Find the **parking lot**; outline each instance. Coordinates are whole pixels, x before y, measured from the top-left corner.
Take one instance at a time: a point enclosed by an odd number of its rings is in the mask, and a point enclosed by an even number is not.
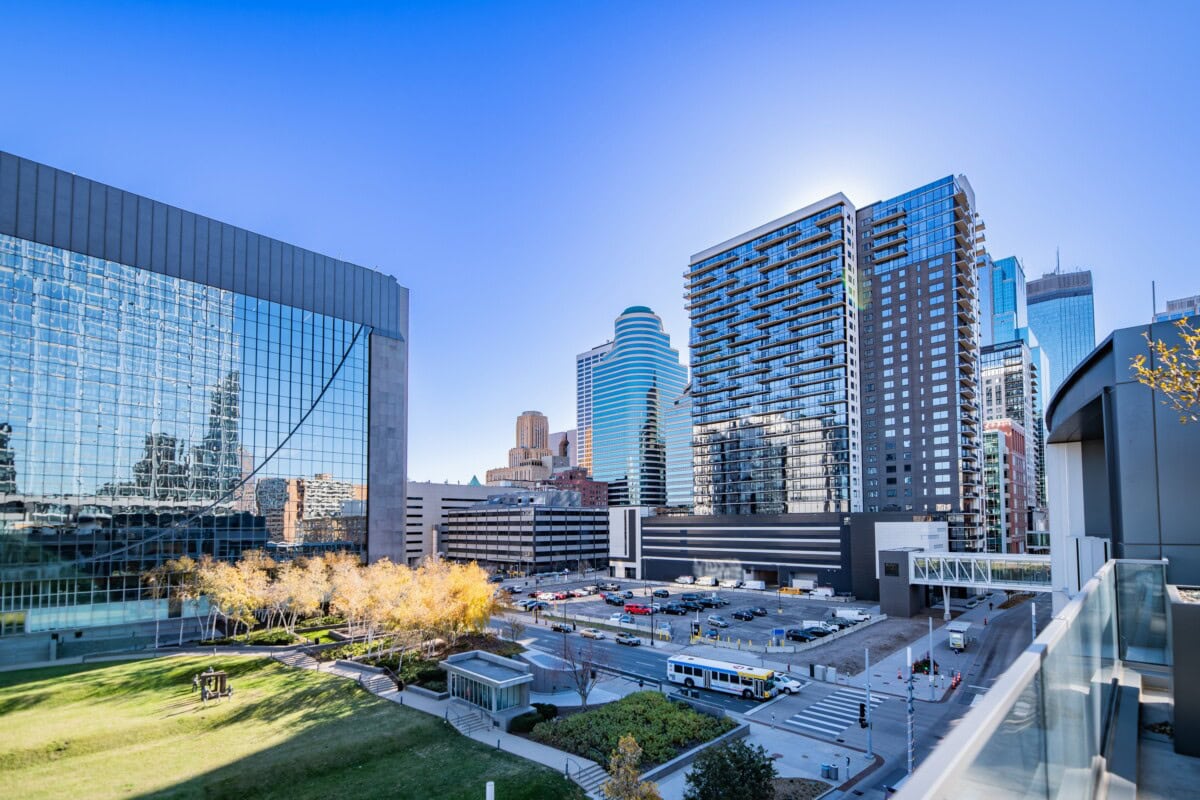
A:
[[[680,615],[654,614],[654,623],[668,622],[676,638],[688,635],[691,622],[699,620],[704,631],[714,627],[706,623],[710,615],[720,615],[730,626],[719,630],[721,637],[757,643],[768,640],[774,628],[803,628],[805,621],[830,619],[836,610],[855,609],[876,615],[878,609],[866,602],[839,602],[802,596],[778,594],[773,590],[730,589],[669,583],[647,582],[592,577],[587,580],[571,580],[537,587],[544,591],[567,591],[587,585],[612,582],[620,585],[620,592],[631,591],[635,597],[625,602],[656,603],[661,605],[680,600],[684,593],[707,595],[714,594],[730,602],[727,606]],[[570,617],[581,615],[604,619],[622,611],[622,606],[608,604],[598,595],[550,602],[549,613]],[[769,614],[744,621],[734,619],[732,613],[756,606],[766,609]],[[665,589],[670,595],[664,599],[652,597],[654,589]],[[534,588],[531,584],[513,598],[525,598]],[[650,620],[644,616],[635,616],[635,622],[645,626]],[[523,581],[512,581],[518,585]]]

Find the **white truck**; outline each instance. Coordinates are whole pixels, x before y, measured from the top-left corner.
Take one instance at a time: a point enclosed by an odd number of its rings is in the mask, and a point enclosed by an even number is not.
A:
[[[831,587],[815,587],[810,592],[810,596],[814,598],[830,598],[834,597],[834,589]]]
[[[704,576],[697,579],[695,583],[700,586],[717,586],[717,579],[711,576]]]
[[[816,588],[816,580],[810,579],[792,578],[791,583],[791,588],[806,590],[812,590]]]
[[[744,588],[758,590],[766,590],[766,585],[764,581],[752,580],[750,581],[746,581]]]
[[[969,622],[956,621],[947,624],[948,636],[948,644],[950,648],[954,653],[959,654],[965,651],[970,640],[969,633],[971,625]]]
[[[856,622],[862,622],[870,619],[871,615],[859,609],[839,609],[834,612],[833,617],[850,620]]]

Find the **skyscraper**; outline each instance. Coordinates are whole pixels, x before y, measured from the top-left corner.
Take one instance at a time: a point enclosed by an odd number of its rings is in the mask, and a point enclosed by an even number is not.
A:
[[[972,187],[964,176],[950,176],[858,211],[858,262],[862,277],[861,329],[863,436],[867,510],[927,511],[946,514],[951,549],[970,552],[984,548],[981,523],[981,423],[979,411],[979,296],[975,270],[982,238]]]
[[[1165,312],[1156,312],[1153,317],[1154,322],[1174,321],[1178,319],[1200,317],[1200,294],[1189,297],[1167,300]],[[1196,320],[1192,319],[1192,324],[1196,324]]]
[[[693,255],[686,277],[691,326],[692,407],[695,513],[700,514],[776,514],[802,512],[845,512],[862,510],[859,452],[856,307],[857,281],[854,208],[844,195],[837,194]]]
[[[1065,378],[1095,348],[1095,339],[1092,274],[1087,269],[1073,272],[1054,272],[1027,284],[1027,294],[1029,325],[1048,358],[1050,374],[1045,390],[1048,396],[1052,396]]]
[[[986,345],[1007,342],[1020,338],[1019,332],[1028,325],[1026,289],[1026,282],[1023,266],[1015,256],[993,261],[985,251],[980,259],[979,274],[981,323],[981,344]]]
[[[139,574],[178,556],[230,559],[268,544],[268,530],[253,487],[320,473],[370,499],[370,508],[332,503],[321,509],[323,527],[317,542],[298,529],[296,545],[329,544],[376,558],[403,556],[408,309],[407,291],[389,276],[17,157],[0,152],[0,332],[7,356],[0,363],[0,540],[0,635],[130,623],[169,616],[168,604],[145,596]]]
[[[612,350],[613,342],[607,342],[576,356],[577,384],[577,437],[576,442],[577,464],[590,474],[592,470],[591,450],[592,446],[593,380],[593,371],[596,364]]]
[[[547,418],[539,411],[525,411],[518,418],[516,422],[516,448],[543,450],[549,450],[549,427]]]
[[[593,478],[608,483],[609,505],[667,505],[666,467],[667,461],[666,418],[672,403],[682,394],[687,382],[687,368],[680,363],[678,351],[672,347],[659,317],[645,306],[628,307],[617,319],[611,350],[594,367],[591,455]]]
[[[548,479],[553,472],[553,454],[549,447],[549,426],[547,418],[539,411],[525,411],[517,419],[515,427],[515,447],[508,449],[508,466],[488,470],[485,477],[488,485],[520,486],[533,489],[538,482]]]

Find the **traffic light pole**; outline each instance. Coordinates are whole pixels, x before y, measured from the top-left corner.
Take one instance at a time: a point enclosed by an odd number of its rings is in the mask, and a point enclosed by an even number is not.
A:
[[[912,669],[911,647],[907,647],[906,653],[908,677],[906,682],[907,688],[907,774],[911,775],[914,768],[915,745],[914,738],[914,699],[913,694],[915,679]]]
[[[867,734],[867,749],[866,758],[871,759],[874,757],[872,744],[872,722],[871,717],[872,713],[871,694],[871,673],[869,651],[869,646],[865,651],[866,675],[866,710],[865,710]]]

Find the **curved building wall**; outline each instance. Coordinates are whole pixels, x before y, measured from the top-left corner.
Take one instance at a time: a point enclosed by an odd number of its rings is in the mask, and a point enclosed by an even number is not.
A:
[[[592,470],[594,479],[608,483],[609,505],[667,505],[667,412],[682,394],[687,382],[687,368],[679,363],[678,351],[671,347],[669,336],[663,331],[661,319],[648,308],[638,306],[628,309],[616,319],[613,349],[593,369]]]

